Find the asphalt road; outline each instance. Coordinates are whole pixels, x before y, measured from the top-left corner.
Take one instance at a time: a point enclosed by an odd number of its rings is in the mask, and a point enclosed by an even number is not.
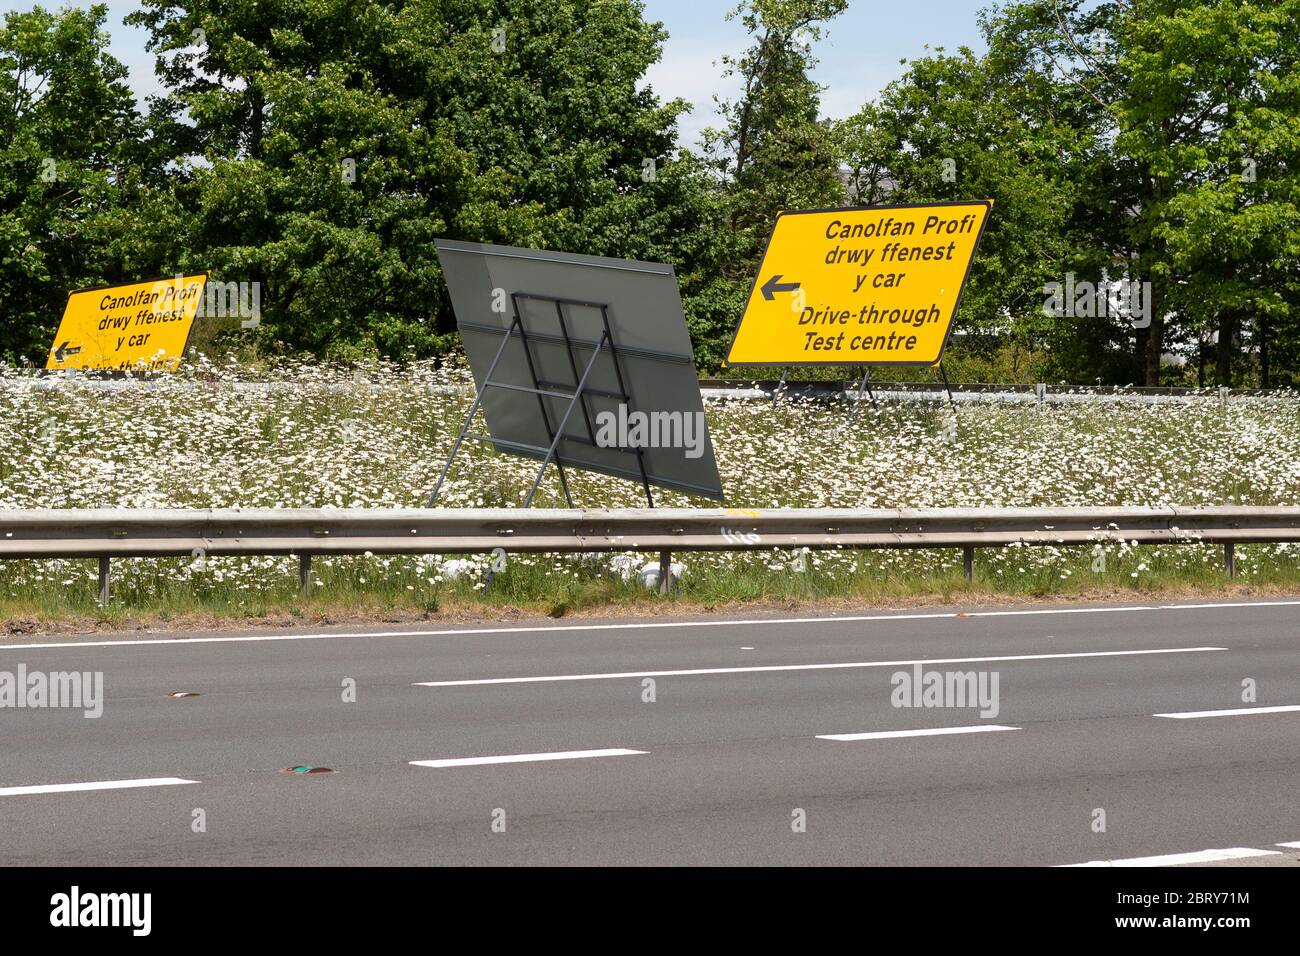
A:
[[[0,863],[7,865],[699,864],[1060,865],[1100,861],[1287,865],[1300,858],[1300,600],[1245,604],[867,613],[836,617],[551,622],[389,632],[328,631],[7,640],[0,644],[0,672],[102,671],[103,716],[88,720],[80,710],[0,707]],[[989,703],[996,674],[996,715],[949,696],[941,706],[897,706],[896,673],[916,674],[982,673]],[[329,767],[333,773],[285,774],[293,766]],[[1256,700],[1243,700],[1243,681],[1256,682]]]

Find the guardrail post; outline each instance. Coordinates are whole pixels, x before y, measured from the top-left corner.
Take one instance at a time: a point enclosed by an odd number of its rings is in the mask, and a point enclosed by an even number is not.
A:
[[[1236,574],[1235,555],[1235,542],[1225,542],[1224,547],[1225,570],[1229,578],[1234,578]]]
[[[667,550],[660,551],[659,566],[659,593],[664,594],[669,593],[670,587],[671,559],[671,552]]]
[[[968,583],[973,581],[973,566],[975,551],[974,546],[967,545],[963,547],[963,566],[965,579]]]
[[[99,585],[98,602],[100,606],[107,606],[109,601],[110,589],[110,558],[106,556],[99,557],[98,574],[98,581]]]
[[[311,555],[305,553],[299,555],[299,569],[298,576],[300,593],[305,596],[310,593],[311,577]]]

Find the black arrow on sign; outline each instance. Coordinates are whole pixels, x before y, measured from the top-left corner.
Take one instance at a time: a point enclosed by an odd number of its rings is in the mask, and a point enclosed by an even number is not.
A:
[[[774,300],[774,293],[779,292],[794,292],[800,288],[800,282],[779,283],[782,275],[778,274],[773,276],[766,281],[761,288],[764,298],[769,301]]]
[[[76,354],[82,351],[82,347],[78,346],[74,347],[69,347],[69,342],[67,341],[58,346],[54,354],[54,358],[57,364],[62,364],[66,356]]]

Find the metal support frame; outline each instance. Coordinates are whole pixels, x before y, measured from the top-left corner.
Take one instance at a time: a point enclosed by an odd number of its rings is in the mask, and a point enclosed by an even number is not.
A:
[[[789,366],[782,368],[781,376],[773,392],[772,405],[775,406],[778,402],[785,389],[787,379],[789,372]]]
[[[531,377],[534,383],[533,387],[548,435],[552,440],[547,456],[548,460],[557,444],[557,435],[552,426],[544,395],[542,394],[528,338],[522,320],[522,314],[518,307],[517,294],[512,293],[511,300],[515,318],[514,322],[518,329]],[[566,476],[562,464],[557,461],[556,464],[563,494],[569,507],[573,507],[572,500]],[[546,466],[545,459],[533,488],[534,493]],[[567,411],[560,427],[561,433],[568,416]],[[572,350],[570,346],[567,350],[573,365]],[[485,389],[490,383],[490,374],[485,379]],[[531,502],[533,492],[530,492],[525,507]],[[566,331],[565,336],[566,345],[570,345]],[[573,405],[570,401],[570,411]]]
[[[603,331],[590,360],[584,369],[578,382],[574,395],[561,419],[558,427],[555,431],[541,466],[523,505],[526,508],[530,506],[544,476],[547,465],[551,463],[573,410],[579,403],[587,380],[607,340],[608,333]],[[557,468],[559,468],[563,483],[563,472],[560,462],[556,461]],[[584,415],[588,409],[583,401]],[[566,499],[568,495],[566,482],[565,487]],[[530,358],[530,369],[532,363]]]
[[[857,400],[850,418],[851,424],[856,418],[864,393],[870,398],[873,408],[878,406],[874,394],[869,385],[870,365],[862,365],[862,379],[859,384],[857,394]],[[950,384],[947,377],[941,361],[935,364],[938,370],[951,406],[954,412],[957,408]]]
[[[631,412],[634,402],[621,366],[620,353],[610,322],[608,304],[514,291],[510,296],[514,316],[508,328],[473,325],[473,330],[502,334],[502,341],[487,371],[426,506],[431,508],[465,439],[484,441],[513,450],[542,456],[542,464],[525,500],[524,507],[530,507],[549,465],[555,463],[566,502],[571,509],[573,502],[563,463],[558,454],[560,441],[572,441],[598,448],[588,398],[599,397],[621,400]],[[549,441],[547,447],[508,441],[469,431],[489,387],[535,394]],[[552,382],[539,377],[532,349],[533,342],[564,346],[574,384]],[[519,335],[533,386],[494,381],[493,374],[514,335]],[[566,305],[599,309],[603,330],[597,342],[575,339],[571,334],[565,312]],[[548,302],[554,305],[561,335],[531,332],[526,328],[519,300]],[[618,392],[588,387],[587,382],[601,354],[610,355],[618,385]],[[644,457],[644,448],[618,449],[636,457],[638,473],[649,507],[655,507]],[[575,409],[580,407],[586,436],[564,434]],[[556,425],[547,404],[547,399],[569,399],[569,404]],[[575,348],[591,348],[592,355],[580,373]]]
[[[940,360],[937,365],[941,377],[952,408],[955,413],[956,410],[956,404],[944,369]]]
[[[870,398],[873,408],[878,407],[875,398],[869,384],[869,366],[862,365],[862,378],[857,393],[857,400],[854,405],[850,418],[850,423],[855,421],[862,402],[864,391]]]
[[[452,462],[468,434],[468,430],[473,418],[481,404],[486,392],[486,383],[484,388],[479,389],[455,441],[451,451],[437,482],[426,503],[426,507],[432,507],[440,489],[450,470]],[[485,376],[485,383],[490,380],[510,340],[511,336],[519,324],[519,318],[516,314],[510,326],[507,330]]]
[[[873,408],[877,407],[877,401],[869,383],[870,365],[861,364],[862,376],[858,386],[856,400],[849,419],[849,424],[853,423],[856,419],[864,394],[870,399]],[[950,385],[941,361],[935,364],[938,370],[947,396],[954,412],[958,409]],[[773,394],[772,404],[775,405],[784,389],[789,369],[783,368],[781,378]]]

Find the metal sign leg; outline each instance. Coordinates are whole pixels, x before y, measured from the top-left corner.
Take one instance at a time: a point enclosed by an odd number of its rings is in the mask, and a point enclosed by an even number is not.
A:
[[[574,507],[564,469],[562,463],[557,460],[556,464],[560,480],[563,493],[567,504],[570,509]]]
[[[956,412],[956,404],[944,369],[940,361],[938,368],[953,411]]]
[[[426,507],[432,507],[442,485],[447,477],[452,463],[468,432],[474,416],[481,404],[494,372],[515,330],[521,323],[517,312],[513,321],[494,357],[485,377],[483,386],[478,391],[437,482],[426,503]]]
[[[564,430],[573,411],[583,396],[583,391],[591,372],[607,341],[607,334],[602,332],[600,340],[598,341],[577,385],[573,396],[559,424],[536,477],[522,507],[529,508],[539,487],[547,466],[554,460],[557,447],[564,434]]]
[[[780,379],[773,393],[772,403],[773,407],[777,404],[784,390],[789,372],[789,368],[785,367],[782,371]]]
[[[876,401],[874,395],[869,385],[869,367],[864,366],[862,379],[860,383],[857,395],[857,399],[852,410],[850,418],[850,423],[856,420],[863,399],[864,393],[870,397],[873,408],[877,407]]]

